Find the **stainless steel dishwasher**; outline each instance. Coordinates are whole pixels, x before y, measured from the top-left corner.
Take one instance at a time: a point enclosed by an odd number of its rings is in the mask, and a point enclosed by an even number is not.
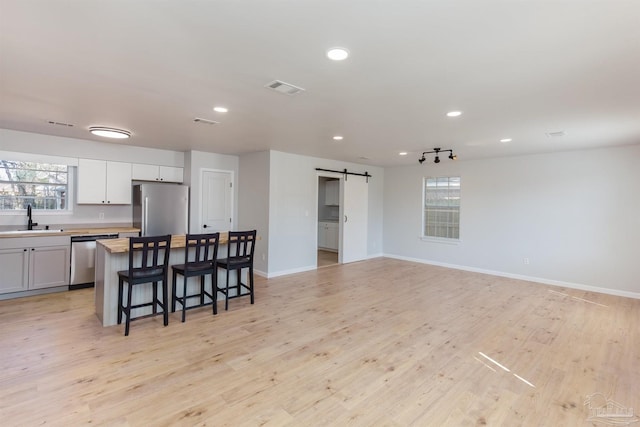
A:
[[[71,237],[71,257],[70,284],[69,289],[76,289],[94,286],[95,274],[95,263],[96,241],[106,239],[113,239],[118,238],[118,234],[101,234],[97,235],[84,235]]]

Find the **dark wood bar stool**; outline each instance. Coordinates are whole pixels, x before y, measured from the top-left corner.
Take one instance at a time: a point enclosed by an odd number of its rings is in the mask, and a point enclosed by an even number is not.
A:
[[[209,234],[186,234],[185,260],[184,264],[172,265],[173,274],[172,289],[172,304],[171,311],[175,312],[177,302],[182,305],[182,322],[185,322],[185,313],[187,309],[201,307],[209,304],[213,305],[213,315],[217,314],[217,274],[216,263],[219,241],[219,233],[213,233]],[[200,277],[200,292],[187,295],[187,283],[189,277]],[[177,275],[183,275],[183,285],[182,296],[177,296]],[[211,294],[205,290],[205,280],[207,275],[211,275]],[[200,304],[187,307],[187,300],[192,298],[200,298]],[[209,298],[210,302],[205,302],[205,296]]]
[[[256,230],[250,231],[230,231],[228,238],[228,254],[227,258],[217,260],[217,267],[227,270],[226,275],[226,285],[224,288],[218,287],[218,291],[225,295],[225,310],[228,310],[228,303],[229,299],[250,295],[252,305],[254,302],[253,262],[256,236]],[[237,278],[236,285],[230,287],[236,290],[235,295],[230,296],[229,278],[231,271],[235,271]],[[241,270],[248,267],[248,285],[241,282]],[[242,294],[244,288],[248,293]]]
[[[125,336],[129,335],[130,320],[152,316],[158,314],[158,307],[162,307],[164,319],[164,326],[168,326],[168,265],[170,249],[171,235],[165,236],[137,237],[131,237],[129,241],[129,269],[118,272],[119,279],[118,294],[118,316],[117,323],[122,324],[122,314],[126,315]],[[146,283],[152,283],[152,301],[132,305],[132,287]],[[131,309],[152,306],[152,314],[131,318]],[[158,282],[162,282],[162,302],[158,297]],[[128,284],[126,305],[124,299],[124,282]]]

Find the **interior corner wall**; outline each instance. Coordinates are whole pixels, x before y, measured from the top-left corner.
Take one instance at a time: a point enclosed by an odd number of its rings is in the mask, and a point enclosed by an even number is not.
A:
[[[270,277],[307,270],[315,268],[317,260],[317,208],[318,176],[316,168],[339,170],[347,169],[351,171],[363,173],[367,171],[373,176],[369,179],[368,234],[368,254],[373,257],[382,252],[382,231],[384,170],[378,167],[305,156],[275,151],[270,151],[269,186],[269,252],[268,273]]]
[[[269,245],[270,238],[269,229],[269,169],[270,155],[268,151],[242,154],[239,160],[239,169],[238,190],[239,194],[238,205],[238,229],[247,230],[256,229],[259,239],[256,244],[254,256],[254,265],[257,272],[264,275],[268,275]]]
[[[640,170],[637,166],[640,155],[640,145],[623,147],[468,161],[446,162],[385,169],[384,216],[384,245],[386,255],[559,285],[640,298],[640,263],[638,259],[638,242],[640,238]],[[461,176],[460,242],[456,245],[421,240],[422,181],[424,176]]]
[[[202,190],[201,174],[203,169],[230,171],[234,172],[233,209],[233,224],[238,224],[238,187],[237,183],[239,178],[239,157],[234,155],[227,155],[197,151],[190,151],[185,154],[185,165],[189,165],[185,170],[185,183],[187,174],[190,187],[190,214],[189,227],[190,233],[199,233],[200,229]]]

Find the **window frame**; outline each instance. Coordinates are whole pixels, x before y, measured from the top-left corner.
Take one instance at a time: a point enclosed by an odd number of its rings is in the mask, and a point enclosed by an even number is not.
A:
[[[34,207],[32,211],[40,216],[64,216],[73,215],[73,209],[75,201],[74,193],[75,187],[75,173],[76,167],[65,162],[57,162],[53,159],[38,160],[30,159],[20,159],[9,157],[4,157],[3,160],[15,162],[25,162],[45,164],[54,164],[67,167],[67,180],[66,189],[67,193],[66,198],[66,205],[65,209],[54,210],[52,209],[39,209]],[[26,215],[27,209],[18,209],[6,210],[0,209],[0,216],[22,216]]]
[[[426,241],[456,245],[462,241],[461,236],[461,222],[462,188],[461,182],[463,178],[459,175],[452,175],[450,176],[424,176],[422,180],[421,193],[422,191],[421,216],[421,226],[420,239]],[[426,218],[427,214],[426,197],[427,199],[427,184],[429,180],[445,179],[450,180],[453,178],[458,180],[459,184],[459,200],[457,208],[457,215],[458,219],[457,224],[457,233],[458,237],[449,237],[431,236],[426,234],[427,230]]]

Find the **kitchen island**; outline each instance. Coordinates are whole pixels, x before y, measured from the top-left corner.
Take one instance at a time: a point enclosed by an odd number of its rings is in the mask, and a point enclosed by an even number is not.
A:
[[[103,326],[117,325],[118,287],[118,277],[117,272],[128,269],[129,253],[129,238],[103,240],[97,241],[96,254],[95,277],[95,308],[96,314]],[[186,235],[172,235],[169,265],[184,264]],[[133,290],[132,301],[151,300],[152,291],[150,286],[135,286]],[[219,245],[218,258],[226,257],[228,237],[228,233],[221,231]],[[151,307],[143,307],[132,310],[132,316],[138,316],[151,313]],[[187,292],[194,293],[199,287],[199,281],[193,279],[189,281]],[[172,297],[172,274],[171,267],[169,267],[168,281],[169,299],[168,308]],[[222,270],[218,277],[218,283],[224,283],[226,271]],[[235,285],[235,275],[231,275],[230,285]],[[207,289],[211,286],[209,276],[206,280]],[[181,289],[182,277],[178,276],[179,289]],[[195,300],[194,305],[199,304]]]

